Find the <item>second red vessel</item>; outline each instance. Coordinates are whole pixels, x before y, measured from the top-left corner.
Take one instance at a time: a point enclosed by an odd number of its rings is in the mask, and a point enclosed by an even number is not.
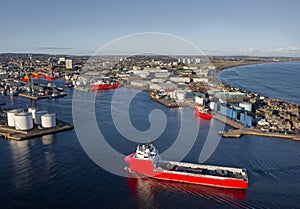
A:
[[[212,118],[212,115],[209,109],[204,107],[205,106],[201,106],[197,105],[194,107],[195,113],[196,115],[204,119],[208,119],[208,120]]]

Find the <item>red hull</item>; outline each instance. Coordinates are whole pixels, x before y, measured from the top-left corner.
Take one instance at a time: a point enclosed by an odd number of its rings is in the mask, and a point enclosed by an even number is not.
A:
[[[33,73],[32,76],[32,77],[36,79],[40,76],[36,73]]]
[[[92,91],[93,90],[95,91],[100,90],[104,90],[115,89],[119,87],[119,84],[91,84]]]
[[[160,182],[160,180],[153,179],[147,178],[140,178],[141,176],[135,173],[130,173],[128,178],[126,179],[126,183],[131,192],[133,192],[133,195],[137,195],[141,194],[140,190],[147,192],[147,194],[152,194],[154,189],[168,187],[168,189],[173,189],[177,191],[179,190],[185,192],[196,194],[200,196],[221,197],[225,199],[229,198],[235,200],[242,201],[246,199],[246,194],[247,194],[245,190],[229,189],[214,187],[202,186],[191,184],[183,184],[179,182],[172,182],[172,184],[170,187],[168,184]],[[144,194],[143,192],[142,195]]]
[[[29,78],[20,78],[21,81],[28,82],[29,80]]]
[[[203,113],[199,111],[197,107],[194,107],[195,113],[196,115],[204,119],[208,119],[206,120],[212,119],[212,114],[210,113]]]
[[[57,78],[54,76],[47,76],[46,74],[45,79],[48,80],[55,80]]]
[[[125,161],[131,166],[127,169],[129,169],[134,172],[140,173],[140,174],[157,179],[173,181],[189,183],[209,186],[220,187],[224,188],[241,189],[247,189],[248,185],[248,181],[241,180],[237,179],[227,178],[223,178],[206,177],[194,176],[183,173],[184,174],[178,174],[167,172],[159,172],[155,171],[153,165],[152,160],[137,159],[133,157],[136,153],[132,153],[132,154],[125,157]]]

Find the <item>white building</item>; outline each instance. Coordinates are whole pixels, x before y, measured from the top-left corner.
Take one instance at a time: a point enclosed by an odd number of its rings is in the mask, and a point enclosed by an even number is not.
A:
[[[59,57],[58,64],[62,63],[60,62],[65,62],[65,57]]]
[[[66,61],[66,69],[72,69],[72,60],[70,59],[66,59],[65,63]]]

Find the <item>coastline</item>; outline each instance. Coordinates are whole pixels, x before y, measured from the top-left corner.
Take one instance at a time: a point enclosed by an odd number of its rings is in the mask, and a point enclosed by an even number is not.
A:
[[[274,137],[279,138],[296,140],[300,140],[299,134],[293,134],[285,132],[276,131],[269,131],[267,132],[261,129],[253,127],[248,128],[244,126],[238,122],[232,119],[226,117],[217,112],[213,112],[213,118],[235,129],[234,130],[230,130],[226,132],[224,131],[220,131],[221,135],[225,138],[239,138],[244,135],[249,135],[267,137]],[[260,65],[278,63],[290,63],[289,61],[287,62],[266,62],[241,64],[237,66],[229,66],[216,69],[214,74],[213,79],[217,81],[219,85],[224,86],[224,88],[230,89],[234,88],[246,94],[255,94],[259,96],[263,96],[267,99],[272,100],[277,100],[281,101],[286,104],[291,104],[299,106],[298,104],[278,98],[273,98],[269,96],[266,96],[262,94],[250,91],[246,89],[242,89],[223,82],[219,76],[219,75],[223,70],[232,69],[230,68],[240,67],[248,65]],[[183,103],[179,104],[172,102],[167,101],[169,100],[155,98],[155,97],[152,93],[148,96],[153,100],[169,108],[184,107],[189,107],[193,108],[193,105],[191,103],[187,104]],[[144,88],[140,88],[137,86],[127,85],[126,88],[134,88],[150,92],[154,91],[149,89]]]
[[[239,128],[234,130],[230,130],[226,132],[222,132],[222,136],[226,138],[239,138],[244,135],[249,135],[267,137],[272,137],[290,139],[299,141],[300,139],[299,133],[298,135],[285,134],[273,132],[264,132],[258,129],[252,128],[248,128],[242,127],[244,128]],[[300,105],[295,102],[285,100],[281,98],[274,98],[268,95],[255,92],[251,91],[247,89],[238,87],[227,83],[222,80],[219,74],[225,70],[226,70],[238,67],[247,66],[245,65],[239,65],[241,66],[236,66],[220,69],[216,75],[215,79],[216,79],[226,88],[234,88],[238,89],[242,92],[249,94],[256,94],[260,96],[263,96],[270,99],[275,100],[281,101],[288,104],[297,105],[299,110],[299,106]],[[266,63],[260,63],[259,65],[270,64],[272,64],[275,62],[270,62]],[[280,63],[293,63],[291,62],[277,62]],[[294,63],[296,62],[300,63],[299,61],[294,61]],[[258,65],[257,63],[252,65]],[[226,118],[226,120],[231,120],[227,118]],[[225,121],[223,120],[219,120],[223,122]]]
[[[260,93],[252,91],[246,88],[242,88],[237,86],[232,85],[228,83],[227,83],[220,78],[220,73],[224,72],[223,71],[232,69],[245,66],[258,65],[272,64],[277,63],[299,63],[300,65],[300,61],[284,61],[280,62],[269,62],[253,64],[249,64],[236,66],[228,67],[221,69],[220,69],[216,75],[214,73],[214,79],[219,80],[217,81],[225,87],[230,88],[234,88],[238,89],[243,92],[256,94],[262,96],[267,97],[271,99],[274,99],[281,100],[288,103],[294,104],[300,106],[300,104],[297,103],[292,101],[288,101],[284,99],[270,96],[263,93]]]

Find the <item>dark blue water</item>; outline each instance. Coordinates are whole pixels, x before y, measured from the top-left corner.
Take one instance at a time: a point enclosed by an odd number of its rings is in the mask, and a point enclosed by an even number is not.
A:
[[[221,72],[219,76],[224,82],[240,88],[244,89],[264,95],[269,97],[278,98],[294,102],[300,104],[299,80],[300,74],[300,62],[295,62],[293,63],[274,63],[253,65],[243,66],[227,69]]]
[[[74,130],[20,142],[0,140],[0,208],[141,208],[295,208],[299,207],[300,183],[300,143],[295,141],[272,138],[254,137],[250,136],[239,139],[222,139],[213,154],[205,163],[218,165],[242,167],[248,169],[250,185],[247,191],[238,191],[148,179],[127,178],[112,174],[106,171],[93,162],[84,151],[81,146]],[[193,147],[185,157],[185,161],[192,162],[198,162],[199,155],[205,141],[210,128],[216,131],[222,129],[224,125],[216,121],[203,121],[194,118],[192,109],[168,109],[149,99],[148,92],[140,92],[131,103],[130,110],[131,122],[137,129],[142,131],[147,130],[150,126],[148,118],[150,110],[157,109],[163,111],[167,118],[167,127],[160,138],[154,142],[160,151],[164,151],[173,144],[180,128],[182,112],[190,116],[190,121],[183,121],[193,125],[200,124],[199,133]],[[112,121],[110,107],[114,91],[106,91],[97,93],[95,105],[98,124],[101,131],[111,146],[123,154],[128,154],[135,149],[136,143],[128,140],[118,133]],[[0,100],[6,102],[7,106],[18,107],[34,106],[56,112],[59,118],[72,123],[72,91],[68,90],[69,96],[54,100],[42,100],[31,102],[30,100],[19,97],[13,98],[2,96]],[[179,149],[165,157],[171,159],[183,150]],[[128,95],[132,90],[122,88],[121,93]],[[83,114],[91,114],[83,109]],[[114,162],[114,158],[105,160]]]

